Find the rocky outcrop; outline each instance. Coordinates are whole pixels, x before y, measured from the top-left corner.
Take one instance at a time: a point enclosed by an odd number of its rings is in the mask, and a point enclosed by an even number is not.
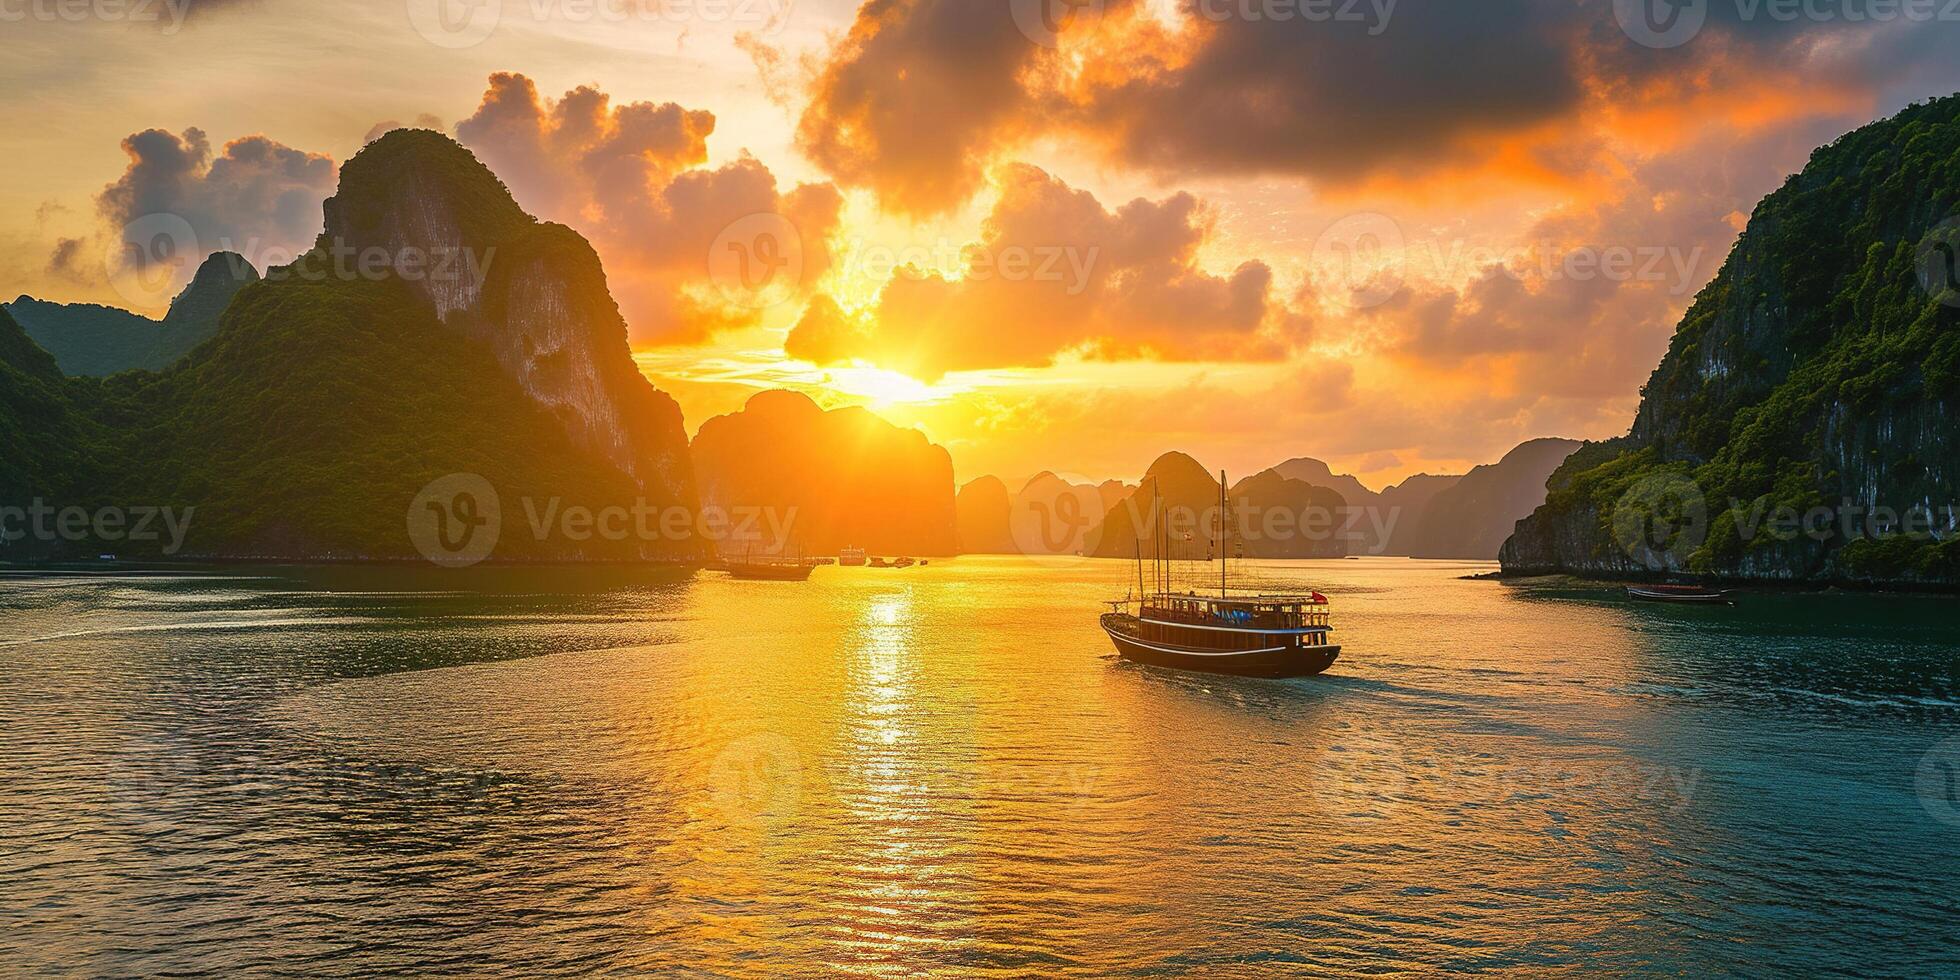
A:
[[[960,545],[962,553],[995,554],[1078,555],[1084,551],[1088,537],[1108,510],[1125,500],[1136,489],[1118,480],[1074,483],[1046,470],[1029,479],[1020,490],[1010,494],[1003,483],[993,476],[979,478],[962,488],[958,502],[960,517]]]
[[[1503,544],[1519,522],[1545,501],[1547,479],[1582,443],[1560,439],[1542,439],[1525,442],[1506,454],[1498,463],[1482,465],[1440,487],[1416,513],[1403,517],[1409,522],[1394,536],[1400,553],[1419,558],[1491,560],[1497,558]]]
[[[208,256],[174,300],[161,322],[119,308],[90,304],[59,304],[22,296],[6,307],[38,345],[51,353],[66,375],[104,377],[129,370],[161,371],[216,333],[220,317],[238,291],[261,278],[255,268],[240,255],[222,251]]]
[[[1134,491],[1106,512],[1098,526],[1088,535],[1089,553],[1102,557],[1164,556],[1176,560],[1200,560],[1216,556],[1220,506],[1218,477],[1185,453],[1171,452],[1156,459]],[[1227,495],[1230,512],[1225,544],[1227,557],[1290,558],[1341,557],[1355,544],[1353,528],[1343,522],[1348,503],[1337,491],[1282,476],[1275,467],[1233,485]]]
[[[1648,384],[1628,436],[1577,453],[1552,479],[1547,503],[1520,525],[1502,551],[1505,570],[1608,576],[1688,573],[1721,578],[1925,585],[1960,583],[1960,532],[1953,503],[1960,497],[1960,436],[1952,422],[1960,402],[1960,177],[1960,97],[1949,96],[1860,129],[1815,152],[1806,168],[1759,204],[1718,276],[1696,297]]]
[[[741,411],[705,421],[691,446],[703,511],[733,515],[737,524],[752,516],[758,553],[781,547],[809,554],[834,554],[843,547],[857,546],[878,554],[943,556],[958,553],[958,535],[951,456],[917,430],[897,427],[857,406],[825,411],[803,393],[773,389],[753,396]],[[732,533],[724,550],[744,550],[749,544]]]
[[[347,166],[316,248],[235,291],[208,340],[158,373],[132,372],[107,382],[62,376],[25,335],[0,329],[0,446],[9,470],[26,460],[26,479],[0,479],[0,504],[26,493],[64,507],[158,505],[196,516],[171,543],[86,533],[38,539],[45,554],[216,559],[473,561],[684,561],[701,555],[691,467],[677,406],[638,375],[595,253],[567,228],[537,223],[518,210],[501,184],[461,148],[436,134],[399,132],[374,143]],[[199,317],[220,306],[213,277],[200,274],[172,314]]]
[[[1365,546],[1373,538],[1362,522],[1352,521],[1350,503],[1336,490],[1283,476],[1274,468],[1237,483],[1230,492],[1230,531],[1226,545],[1229,557],[1268,558],[1321,558],[1342,557]]]
[[[963,554],[1011,554],[1017,551],[1010,526],[1013,501],[1004,483],[994,476],[983,476],[963,485],[956,496],[958,551]]]
[[[697,499],[679,404],[646,380],[633,363],[624,322],[608,288],[598,255],[580,235],[565,226],[536,221],[520,209],[503,184],[465,148],[439,133],[398,129],[371,143],[342,168],[340,190],[325,203],[325,228],[313,254],[331,262],[381,264],[425,299],[445,326],[486,343],[501,366],[531,397],[554,414],[575,443],[602,456],[642,483],[656,503],[690,505]]]
[[[1389,528],[1380,553],[1390,555],[1409,555],[1412,542],[1427,510],[1436,497],[1456,484],[1463,477],[1455,475],[1417,474],[1385,489],[1378,495],[1378,505],[1384,513],[1380,524]],[[1506,523],[1503,533],[1508,534],[1510,525]],[[1372,527],[1378,522],[1370,521]]]

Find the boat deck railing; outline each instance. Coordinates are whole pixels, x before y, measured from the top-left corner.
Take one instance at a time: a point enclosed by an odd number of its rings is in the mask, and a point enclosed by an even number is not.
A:
[[[1157,593],[1142,597],[1110,602],[1112,609],[1135,608],[1139,618],[1160,623],[1199,626],[1221,626],[1242,629],[1290,630],[1324,628],[1330,624],[1326,598],[1318,593],[1299,595],[1249,595],[1220,597],[1186,593]]]

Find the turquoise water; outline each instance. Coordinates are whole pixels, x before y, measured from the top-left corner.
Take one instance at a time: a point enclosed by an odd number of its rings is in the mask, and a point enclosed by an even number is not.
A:
[[[1234,680],[1145,669],[1114,660],[1094,617],[1135,573],[1123,562],[967,558],[906,570],[823,568],[805,585],[616,570],[237,569],[165,574],[0,573],[0,975],[690,972],[701,976],[1249,976],[1417,971],[1922,974],[1960,970],[1960,606],[1944,598],[1765,594],[1730,610],[1627,604],[1611,590],[1459,580],[1487,566],[1382,559],[1255,564],[1257,584],[1329,591],[1344,655],[1327,676],[1295,681]]]

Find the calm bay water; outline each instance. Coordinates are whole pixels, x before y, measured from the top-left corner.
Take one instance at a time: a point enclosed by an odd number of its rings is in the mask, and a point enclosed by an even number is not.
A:
[[[1609,590],[1458,580],[1483,566],[1384,560],[1250,564],[1256,584],[1329,591],[1344,655],[1327,676],[1297,681],[1234,680],[1160,671],[1117,662],[1095,624],[1100,601],[1134,581],[1127,563],[968,558],[907,570],[820,568],[807,586],[612,570],[234,570],[162,575],[0,575],[0,975],[676,972],[703,975],[1249,976],[1414,970],[1926,973],[1960,968],[1960,618],[1951,599],[1838,595],[1754,595],[1734,610],[1629,605]]]

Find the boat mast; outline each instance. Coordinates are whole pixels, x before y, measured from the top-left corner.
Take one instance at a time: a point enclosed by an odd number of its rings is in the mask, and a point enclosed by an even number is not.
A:
[[[1156,483],[1152,481],[1152,515],[1150,525],[1153,542],[1152,569],[1152,579],[1157,592],[1162,592],[1163,588],[1161,532],[1160,505]]]
[[[1218,521],[1217,554],[1219,563],[1220,577],[1221,601],[1227,598],[1227,579],[1225,546],[1226,538],[1227,477],[1225,471],[1221,469],[1220,478],[1220,507],[1218,513]]]

